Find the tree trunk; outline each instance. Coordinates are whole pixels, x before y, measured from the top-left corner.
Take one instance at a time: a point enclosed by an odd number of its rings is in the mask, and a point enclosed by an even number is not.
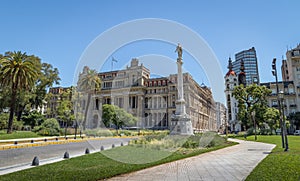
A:
[[[16,97],[17,93],[15,87],[14,89],[14,85],[13,87],[11,100],[10,107],[10,112],[9,116],[8,125],[7,134],[11,134],[13,130],[13,120],[15,109]]]
[[[22,114],[25,108],[26,107],[22,105],[18,105],[17,116],[17,121],[20,121],[22,116]]]
[[[83,128],[85,131],[86,127],[87,119],[89,106],[90,102],[91,95],[92,94],[88,93],[88,98],[86,107],[84,117]]]

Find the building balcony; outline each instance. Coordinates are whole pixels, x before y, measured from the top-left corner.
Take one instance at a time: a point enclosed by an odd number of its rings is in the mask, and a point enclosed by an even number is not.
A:
[[[290,107],[294,108],[298,106],[295,104],[290,104]]]
[[[277,105],[273,105],[271,106],[277,108],[279,106]]]

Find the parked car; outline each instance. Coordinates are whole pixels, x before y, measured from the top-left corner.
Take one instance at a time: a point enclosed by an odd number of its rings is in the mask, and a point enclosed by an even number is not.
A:
[[[300,137],[300,130],[296,130],[294,133],[294,135],[299,135]]]

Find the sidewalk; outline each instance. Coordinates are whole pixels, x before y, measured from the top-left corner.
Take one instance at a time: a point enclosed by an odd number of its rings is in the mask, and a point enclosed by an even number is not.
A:
[[[244,180],[257,165],[261,161],[271,152],[275,145],[263,143],[232,139],[228,140],[233,141],[240,143],[240,144],[193,157],[168,163],[150,168],[127,174],[126,174],[111,178],[110,180],[115,181],[123,180],[138,181],[142,180],[145,181],[155,180],[174,181],[174,180],[181,181],[197,181],[201,180],[205,181],[209,180],[222,181],[228,180],[229,181],[239,181]]]

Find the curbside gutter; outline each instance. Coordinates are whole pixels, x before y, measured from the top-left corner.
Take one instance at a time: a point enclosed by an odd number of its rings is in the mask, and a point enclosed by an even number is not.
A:
[[[100,140],[108,138],[132,138],[137,136],[121,136],[123,137],[117,136],[113,136],[115,137],[85,137],[81,139],[80,138],[74,139],[70,139],[75,137],[68,137],[69,139],[65,139],[65,137],[61,137],[60,139],[56,140],[56,136],[55,138],[35,138],[35,142],[31,143],[31,140],[33,140],[33,138],[23,139],[17,140],[18,139],[13,140],[9,140],[5,141],[6,140],[1,140],[0,145],[0,151],[3,150],[15,149],[24,148],[34,147],[51,145],[60,144],[64,144],[76,142],[84,142],[90,140]],[[16,141],[18,142],[18,144],[14,144],[15,142]],[[47,139],[47,141],[43,141],[46,139]]]

